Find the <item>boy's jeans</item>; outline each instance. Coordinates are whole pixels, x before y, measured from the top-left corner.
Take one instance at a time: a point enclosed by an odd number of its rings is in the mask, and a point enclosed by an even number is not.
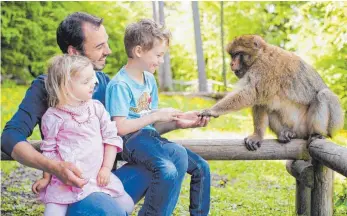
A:
[[[210,173],[208,163],[198,155],[183,147],[166,139],[161,137],[157,131],[149,129],[143,129],[123,137],[124,143],[122,158],[130,163],[139,164],[143,164],[146,168],[152,172],[152,177],[150,185],[146,193],[144,204],[138,215],[161,215],[159,216],[171,215],[176,205],[180,191],[181,185],[186,172],[192,175],[191,179],[190,196],[190,211],[191,215],[207,215],[209,211],[210,201]]]

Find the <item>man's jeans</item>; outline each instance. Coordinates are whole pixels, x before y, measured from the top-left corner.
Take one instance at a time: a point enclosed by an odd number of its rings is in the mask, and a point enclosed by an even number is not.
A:
[[[210,201],[210,173],[208,163],[198,155],[183,147],[166,139],[161,137],[157,131],[149,129],[143,129],[123,137],[124,144],[122,158],[132,164],[143,165],[152,172],[151,182],[146,193],[144,204],[138,215],[161,215],[159,216],[171,215],[176,205],[185,173],[187,172],[192,175],[191,179],[190,196],[190,211],[191,215],[207,215],[209,211]]]
[[[126,216],[128,215],[123,207],[118,204],[112,197],[105,193],[97,192],[93,193],[84,199],[78,202],[71,204],[68,208],[67,215],[76,216]],[[134,203],[137,203],[145,194],[149,186],[151,179],[152,173],[142,166],[138,165],[126,164],[118,169],[112,172],[117,175],[122,182],[127,193],[133,198]]]

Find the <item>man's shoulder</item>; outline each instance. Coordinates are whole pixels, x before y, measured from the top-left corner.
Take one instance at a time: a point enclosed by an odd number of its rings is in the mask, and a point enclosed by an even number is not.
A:
[[[40,75],[35,78],[32,82],[32,84],[44,84],[45,80],[45,78],[48,76],[45,74],[41,75]]]
[[[107,84],[110,80],[109,76],[103,72],[101,71],[97,71],[96,74],[97,78],[99,81],[99,82]]]
[[[34,92],[38,93],[41,92],[45,93],[46,91],[45,84],[45,80],[47,75],[40,75],[37,77],[32,81],[30,86],[28,90],[32,91],[30,92]]]

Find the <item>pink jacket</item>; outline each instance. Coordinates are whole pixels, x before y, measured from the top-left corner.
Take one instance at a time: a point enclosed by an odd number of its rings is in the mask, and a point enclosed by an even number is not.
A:
[[[45,203],[51,203],[68,204],[76,202],[83,199],[93,192],[103,192],[115,197],[119,196],[124,194],[124,189],[120,180],[113,174],[111,174],[110,183],[104,187],[97,186],[96,178],[103,162],[104,148],[104,144],[115,145],[120,153],[123,148],[123,143],[121,138],[117,134],[116,123],[111,121],[108,113],[100,102],[96,100],[90,100],[77,107],[65,106],[62,108],[49,108],[42,118],[42,131],[44,139],[41,145],[41,149],[46,157],[55,160],[72,162],[81,170],[85,179],[89,180],[87,184],[82,188],[77,188],[63,184],[57,177],[53,176],[50,183],[45,190],[40,193],[41,200]]]

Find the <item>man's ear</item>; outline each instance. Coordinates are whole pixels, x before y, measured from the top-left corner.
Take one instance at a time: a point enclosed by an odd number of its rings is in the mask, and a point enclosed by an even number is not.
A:
[[[141,46],[138,45],[133,48],[133,52],[136,57],[141,57],[143,53],[143,51]]]
[[[80,55],[80,53],[76,48],[71,45],[70,46],[69,44],[68,49],[67,51],[69,55]]]

